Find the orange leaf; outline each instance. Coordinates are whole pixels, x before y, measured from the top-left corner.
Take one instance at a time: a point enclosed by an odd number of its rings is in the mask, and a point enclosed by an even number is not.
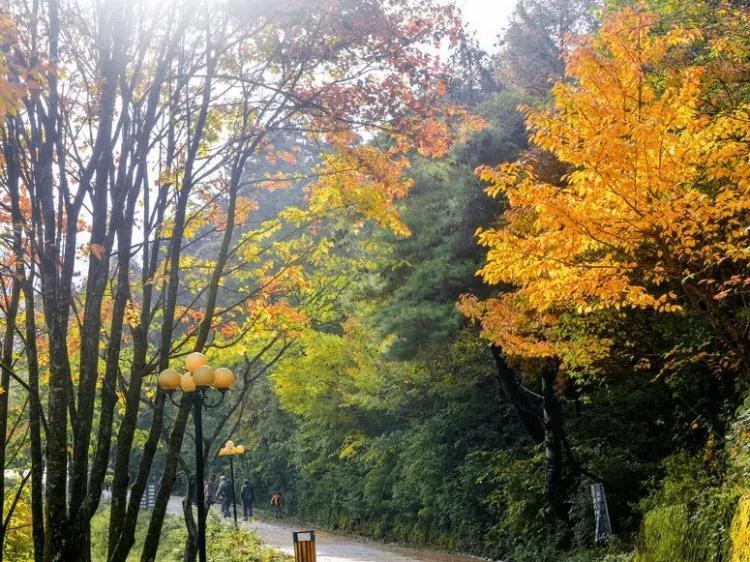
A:
[[[93,253],[96,258],[100,260],[102,260],[104,255],[104,250],[105,250],[104,246],[100,244],[92,243],[90,246],[91,253]]]

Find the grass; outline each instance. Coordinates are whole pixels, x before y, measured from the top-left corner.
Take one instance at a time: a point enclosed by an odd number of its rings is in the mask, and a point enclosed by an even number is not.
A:
[[[264,546],[257,534],[245,529],[236,529],[226,524],[213,512],[209,514],[207,525],[207,555],[210,562],[287,562],[293,559],[281,552]],[[157,557],[160,562],[182,562],[185,542],[187,534],[182,517],[168,514],[164,520]],[[109,506],[101,509],[91,521],[92,560],[106,560],[108,521],[109,523]],[[134,562],[139,560],[149,520],[149,512],[142,511],[137,524],[135,543],[127,560]]]

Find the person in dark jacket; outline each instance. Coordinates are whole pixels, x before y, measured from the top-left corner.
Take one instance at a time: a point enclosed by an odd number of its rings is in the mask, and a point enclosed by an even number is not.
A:
[[[214,475],[211,479],[205,481],[204,488],[204,496],[206,508],[206,511],[210,510],[211,506],[216,502],[216,479]]]
[[[216,492],[216,497],[221,503],[221,510],[224,517],[229,517],[230,513],[230,505],[233,499],[234,495],[231,483],[225,476],[221,476],[219,485]]]
[[[254,491],[252,486],[249,480],[244,480],[240,492],[243,509],[244,520],[248,520],[252,517],[253,513],[253,509]]]

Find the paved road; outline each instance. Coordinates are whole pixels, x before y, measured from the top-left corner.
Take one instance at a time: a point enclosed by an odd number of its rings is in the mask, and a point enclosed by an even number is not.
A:
[[[403,548],[363,541],[358,539],[316,531],[317,562],[478,562],[477,558],[458,556],[442,553]],[[282,522],[271,522],[254,520],[243,525],[259,534],[265,543],[288,554],[293,554],[292,537],[292,531],[300,529],[290,527]],[[182,514],[181,498],[173,497],[170,501],[168,512],[175,514]]]

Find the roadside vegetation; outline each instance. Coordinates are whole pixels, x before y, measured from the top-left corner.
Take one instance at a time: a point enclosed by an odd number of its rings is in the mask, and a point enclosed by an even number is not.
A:
[[[750,562],[750,10],[746,2],[727,0],[519,0],[510,22],[497,22],[498,44],[482,51],[453,3],[434,0],[132,0],[11,0],[0,7],[0,453],[6,476],[0,483],[0,543],[6,560],[63,561],[195,560],[195,518],[166,515],[170,496],[187,493],[196,461],[190,394],[158,387],[160,372],[194,391],[195,376],[185,372],[185,356],[194,351],[234,370],[231,392],[209,391],[203,441],[207,477],[228,476],[228,458],[216,454],[229,438],[246,451],[233,460],[238,483],[250,479],[261,510],[280,493],[283,515],[367,537],[515,562]],[[208,544],[211,560],[284,561],[250,534],[211,521]],[[612,534],[597,531],[591,486],[603,486]],[[154,509],[141,510],[139,500],[153,489]]]
[[[294,558],[265,546],[256,534],[244,528],[234,529],[233,524],[229,524],[214,512],[210,512],[207,521],[207,555],[212,562],[288,562]],[[185,543],[187,535],[183,518],[179,516],[166,514],[156,560],[167,562],[183,562]],[[106,560],[106,551],[107,524],[109,516],[109,510],[105,508],[96,514],[92,520],[92,560]],[[148,522],[146,518],[141,518],[136,529],[134,551],[141,551],[146,535]],[[141,559],[134,553],[128,560],[136,561]],[[26,558],[18,558],[18,560],[31,558],[29,551]]]

